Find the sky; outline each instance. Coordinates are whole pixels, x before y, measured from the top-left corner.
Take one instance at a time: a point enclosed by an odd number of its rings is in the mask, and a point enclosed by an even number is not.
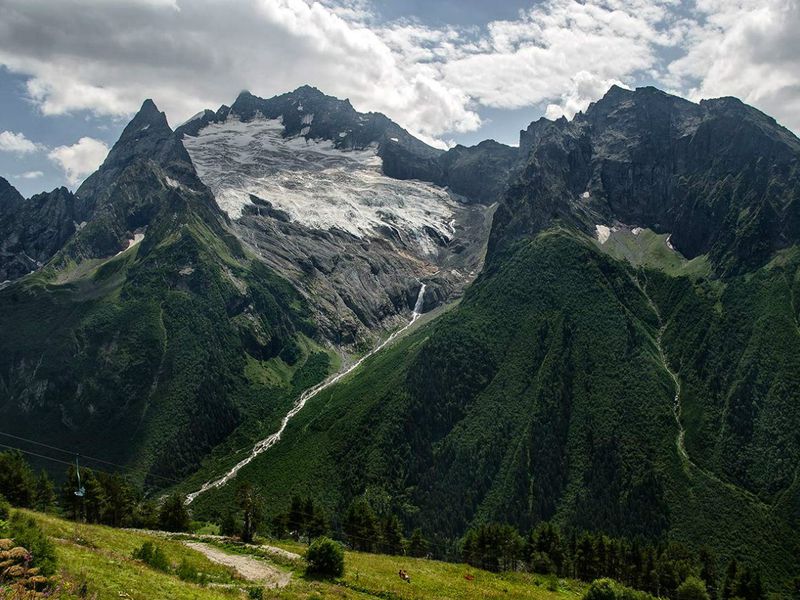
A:
[[[615,83],[627,87],[652,85],[693,100],[733,95],[769,114],[797,134],[800,130],[800,1],[796,0],[25,0],[0,0],[0,173],[26,196],[63,185],[75,189],[99,164],[145,98],[153,99],[174,127],[201,110],[231,103],[243,88],[265,98],[308,84],[336,97],[349,98],[358,111],[381,111],[417,136],[433,145],[474,144],[488,138],[516,145],[520,129],[539,118],[574,117]]]

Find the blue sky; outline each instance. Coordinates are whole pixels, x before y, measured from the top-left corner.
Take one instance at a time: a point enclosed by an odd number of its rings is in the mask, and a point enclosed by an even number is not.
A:
[[[0,0],[0,172],[26,195],[64,185],[74,188],[100,163],[126,123],[145,98],[152,97],[175,126],[201,109],[231,102],[242,88],[266,97],[309,83],[336,97],[349,97],[358,110],[380,110],[426,141],[439,145],[473,144],[487,138],[516,144],[519,130],[538,117],[571,117],[616,83],[630,87],[653,84],[693,100],[732,94],[771,114],[790,129],[800,132],[800,6],[793,0],[447,0],[15,0]]]

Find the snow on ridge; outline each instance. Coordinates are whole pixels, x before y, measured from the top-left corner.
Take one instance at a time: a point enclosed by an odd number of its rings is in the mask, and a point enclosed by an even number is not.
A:
[[[359,237],[373,234],[380,228],[388,227],[400,230],[427,254],[437,251],[436,235],[447,240],[453,237],[452,222],[456,205],[448,192],[432,184],[419,181],[392,179],[382,173],[382,160],[377,154],[377,144],[362,150],[341,150],[330,140],[307,139],[303,136],[283,138],[284,127],[281,119],[267,119],[260,115],[247,123],[230,116],[224,122],[208,124],[196,137],[184,136],[183,142],[202,181],[214,192],[217,202],[233,219],[240,218],[251,194],[270,202],[274,207],[287,213],[292,220],[314,229],[337,229]]]

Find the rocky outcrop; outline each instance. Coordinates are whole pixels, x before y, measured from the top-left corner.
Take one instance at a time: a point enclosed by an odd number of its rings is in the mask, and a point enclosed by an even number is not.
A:
[[[25,199],[4,179],[0,177],[0,281],[14,280],[39,268],[51,258],[80,227],[74,195],[63,187]]]
[[[619,222],[671,233],[671,244],[688,258],[708,253],[719,273],[736,272],[762,264],[776,251],[800,240],[800,141],[771,118],[732,98],[703,101],[698,105],[649,87],[632,91],[613,86],[606,96],[570,121],[537,121],[521,134],[520,148],[527,156],[525,167],[498,211],[489,247],[500,250],[518,237],[529,235],[557,221],[568,222],[591,232],[595,224]]]

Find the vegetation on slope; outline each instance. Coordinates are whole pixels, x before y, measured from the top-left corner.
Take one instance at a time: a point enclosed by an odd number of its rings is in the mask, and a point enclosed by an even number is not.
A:
[[[195,469],[201,458],[246,420],[253,429],[272,425],[290,403],[299,386],[312,384],[327,374],[328,360],[309,339],[315,331],[305,304],[292,287],[257,261],[248,259],[238,242],[212,221],[201,218],[178,197],[173,205],[162,208],[167,214],[147,231],[144,241],[120,255],[87,269],[83,263],[62,270],[46,269],[0,292],[0,410],[6,430],[132,467],[142,480],[149,472],[173,479]],[[261,372],[276,364],[287,366],[277,377],[261,377]],[[81,271],[71,278],[70,269]]]
[[[757,367],[755,352],[740,354],[724,332],[705,341],[703,319],[718,318],[767,336],[775,323],[764,313],[736,314],[733,298],[751,297],[752,307],[788,306],[771,287],[753,288],[762,277],[779,284],[776,267],[723,283],[634,268],[599,252],[595,244],[567,231],[553,230],[519,243],[491,263],[455,309],[370,359],[358,372],[312,399],[290,424],[281,443],[243,469],[238,476],[259,486],[273,514],[285,509],[292,492],[318,497],[331,514],[342,514],[354,498],[364,497],[379,514],[400,514],[407,531],[417,526],[436,534],[433,541],[443,555],[454,555],[454,542],[472,524],[506,520],[524,532],[543,520],[553,520],[566,528],[655,541],[678,539],[694,549],[707,542],[723,564],[736,556],[761,566],[772,589],[781,589],[798,571],[797,534],[789,519],[753,494],[768,478],[748,483],[730,478],[698,441],[697,424],[707,418],[697,408],[697,380],[712,386],[724,368],[693,373],[680,357],[676,339],[686,332],[682,347],[727,361],[783,389],[793,381],[790,356],[782,358],[786,368]],[[763,431],[781,434],[788,461],[781,470],[769,470],[777,490],[790,481],[799,456],[790,443],[797,410],[772,399],[770,409],[789,418]],[[198,499],[196,511],[215,516],[231,499],[232,489],[221,488]],[[677,408],[687,433],[688,464],[678,451]],[[681,406],[676,407],[674,372],[679,372]],[[785,339],[797,342],[797,333],[786,320]],[[788,512],[796,511],[797,501],[780,494]],[[726,296],[739,286],[749,286],[738,295]],[[728,447],[725,458],[739,454]]]

